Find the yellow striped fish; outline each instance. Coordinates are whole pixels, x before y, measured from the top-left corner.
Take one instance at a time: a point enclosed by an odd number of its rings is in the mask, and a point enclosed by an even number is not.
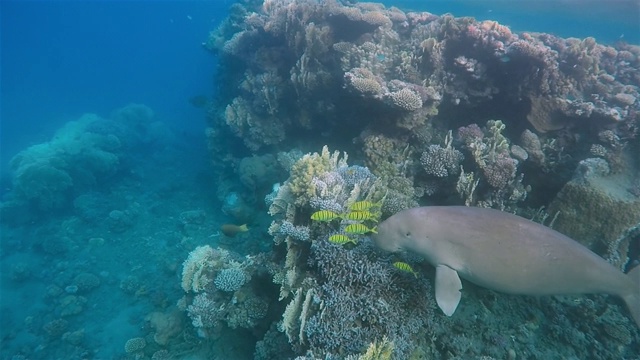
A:
[[[311,219],[316,221],[325,222],[329,222],[342,217],[341,216],[341,215],[331,211],[327,210],[319,210],[321,211],[317,211],[311,215]]]
[[[393,266],[402,271],[407,272],[413,274],[417,279],[418,275],[417,272],[408,264],[404,262],[395,262],[394,261]]]
[[[355,211],[368,211],[372,209],[373,208],[380,208],[382,205],[382,200],[378,201],[380,202],[375,203],[368,201],[359,201],[354,203],[350,206],[350,210]]]
[[[358,221],[369,221],[378,222],[380,215],[379,213],[373,213],[369,211],[352,211],[348,213],[342,218],[349,220]]]
[[[328,240],[334,244],[343,245],[347,243],[350,243],[357,244],[357,242],[346,235],[342,234],[335,234],[330,236]]]
[[[377,227],[370,228],[363,224],[359,223],[355,223],[347,226],[344,230],[346,232],[352,234],[356,234],[360,235],[365,234],[370,232],[375,233],[377,233],[376,228]]]

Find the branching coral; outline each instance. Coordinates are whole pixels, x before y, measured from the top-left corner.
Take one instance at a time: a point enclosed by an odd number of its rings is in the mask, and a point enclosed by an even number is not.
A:
[[[247,282],[248,278],[244,271],[240,269],[236,268],[222,269],[216,276],[214,283],[217,289],[222,291],[229,292],[233,292],[239,289]]]
[[[220,330],[219,325],[223,323],[232,328],[252,328],[258,325],[267,315],[269,304],[265,294],[266,288],[261,284],[267,272],[265,267],[269,264],[268,256],[243,258],[236,254],[220,249],[214,249],[207,245],[196,248],[191,252],[183,267],[183,289],[187,292],[193,292],[197,293],[193,298],[186,296],[180,301],[182,309],[186,311],[193,325],[202,337],[208,337]],[[255,291],[259,288],[260,294]]]
[[[281,287],[281,299],[288,298],[288,303],[278,328],[285,333],[293,349],[299,353],[309,349],[319,354],[336,354],[341,351],[349,353],[359,353],[374,339],[388,336],[398,343],[396,350],[398,354],[408,354],[410,347],[407,339],[417,335],[431,316],[431,303],[428,297],[429,286],[426,280],[415,281],[393,271],[390,263],[375,252],[374,247],[363,237],[352,251],[331,243],[326,239],[352,222],[348,220],[341,220],[334,224],[309,223],[308,217],[301,218],[300,214],[309,214],[313,211],[337,207],[344,211],[357,201],[368,199],[372,202],[378,202],[387,192],[379,178],[371,173],[368,168],[360,166],[349,166],[344,162],[340,163],[337,151],[332,157],[325,147],[322,154],[306,155],[292,166],[291,177],[280,187],[272,205],[275,218],[270,229],[276,244],[286,244],[285,266],[274,274],[274,279]],[[303,164],[318,164],[307,169],[318,169],[309,178],[313,188],[297,193],[309,201],[297,204],[291,187]],[[348,330],[339,324],[346,319],[353,321],[356,327]],[[305,236],[297,236],[303,227]],[[387,197],[383,197],[382,204],[387,203]],[[277,198],[284,200],[276,206]]]
[[[464,144],[466,150],[470,152],[478,169],[475,175],[461,173],[456,190],[465,198],[468,204],[473,203],[474,193],[478,185],[485,183],[491,187],[475,205],[485,207],[496,207],[502,209],[512,206],[526,197],[527,191],[522,182],[523,175],[517,175],[518,160],[511,156],[509,140],[502,134],[506,126],[500,121],[489,120],[486,127],[482,130],[474,124],[458,129],[459,140]]]
[[[316,153],[304,155],[301,159],[294,164],[291,169],[291,176],[288,185],[296,199],[295,201],[297,206],[304,206],[316,195],[317,185],[313,180],[321,175],[331,171],[335,171],[339,168],[346,165],[347,156],[345,152],[341,159],[338,151],[330,154],[328,148],[324,146],[321,154]]]
[[[370,198],[379,193],[376,189],[377,179],[367,168],[348,166],[346,162],[347,157],[346,152],[341,159],[337,151],[331,155],[326,145],[321,154],[316,153],[305,155],[291,166],[290,178],[279,188],[276,195],[270,194],[271,203],[269,211],[275,218],[268,231],[273,237],[276,244],[286,243],[287,252],[285,266],[277,275],[277,281],[281,286],[280,298],[285,298],[300,286],[302,279],[300,275],[301,266],[299,258],[301,254],[308,245],[302,243],[314,239],[312,232],[313,228],[308,227],[308,220],[301,222],[300,213],[307,213],[311,210],[331,209],[341,212],[356,201]],[[375,199],[379,199],[385,194],[381,194]]]
[[[271,0],[259,7],[248,2],[242,15],[234,15],[235,26],[225,27],[222,60],[227,85],[214,115],[228,108],[227,127],[242,137],[250,151],[265,150],[265,145],[275,145],[278,151],[297,144],[285,140],[304,141],[317,130],[340,146],[351,146],[351,140],[359,134],[353,154],[367,167],[346,166],[336,153],[308,154],[301,158],[282,156],[290,177],[265,199],[273,219],[269,232],[275,244],[274,252],[283,265],[271,269],[273,281],[280,286],[280,299],[288,304],[280,328],[298,355],[310,349],[319,358],[333,355],[359,352],[375,338],[371,328],[360,327],[351,334],[328,319],[332,317],[355,318],[345,309],[369,309],[365,317],[375,318],[382,307],[354,289],[320,270],[319,252],[326,251],[345,261],[337,251],[357,254],[366,236],[358,236],[358,245],[324,247],[331,234],[340,234],[347,222],[340,217],[330,222],[309,221],[316,210],[329,210],[343,215],[354,200],[385,198],[381,208],[383,217],[416,205],[423,194],[441,193],[428,200],[441,201],[456,190],[467,205],[488,206],[515,212],[530,191],[523,183],[525,170],[528,183],[534,184],[531,168],[553,176],[538,180],[559,188],[562,181],[555,178],[564,166],[578,164],[578,152],[594,144],[594,152],[608,159],[618,145],[627,143],[637,149],[638,75],[640,52],[632,46],[605,47],[592,40],[563,39],[545,34],[516,33],[496,22],[387,9],[378,4]],[[475,339],[457,333],[444,350],[458,356],[470,355]],[[361,267],[376,261],[352,255],[353,271],[367,272]],[[459,141],[442,141],[446,130],[460,126]],[[525,130],[520,142],[508,138],[514,131],[520,133],[529,126],[541,135]],[[396,331],[380,327],[376,336]],[[478,126],[472,122],[503,118]],[[448,117],[471,113],[458,121]],[[331,271],[338,273],[342,268],[334,263]],[[391,338],[400,350],[406,345]],[[220,120],[211,116],[212,126]],[[603,133],[604,126],[614,134]]]
[[[182,279],[182,287],[185,292],[193,291],[194,292],[200,292],[213,280],[212,273],[213,272],[217,257],[225,258],[226,256],[225,252],[219,253],[214,250],[211,246],[207,245],[198,247],[190,253],[188,257],[183,264]]]
[[[375,77],[371,71],[363,68],[355,68],[350,72],[346,72],[344,76],[346,85],[354,91],[365,96],[370,96],[375,97],[381,95],[383,92],[383,87]]]
[[[443,147],[439,145],[430,145],[422,154],[420,158],[420,162],[427,174],[440,178],[452,175],[457,175],[460,171],[460,165],[464,158],[463,154],[458,150],[452,147],[452,143],[453,139],[450,131],[445,142],[445,146]]]
[[[393,271],[389,263],[377,255],[370,243],[366,241],[351,251],[326,242],[314,242],[309,261],[317,270],[323,284],[313,302],[315,310],[306,323],[305,333],[311,349],[320,353],[328,351],[334,353],[345,351],[349,353],[359,353],[374,339],[379,339],[386,336],[395,343],[395,355],[404,359],[412,352],[411,340],[426,330],[432,316],[433,303],[429,295],[431,290],[428,281],[423,278],[416,279]],[[346,327],[341,324],[345,321],[352,325]]]
[[[408,111],[414,111],[420,109],[423,105],[421,97],[415,91],[405,88],[398,91],[390,93],[389,98],[392,104],[397,107],[403,110]]]

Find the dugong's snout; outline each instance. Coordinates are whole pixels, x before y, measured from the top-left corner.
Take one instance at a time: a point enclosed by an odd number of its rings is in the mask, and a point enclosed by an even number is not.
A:
[[[377,234],[372,234],[370,237],[376,246],[384,251],[394,253],[400,251],[401,249],[396,240],[392,235],[392,233],[386,229],[383,223],[378,226]]]

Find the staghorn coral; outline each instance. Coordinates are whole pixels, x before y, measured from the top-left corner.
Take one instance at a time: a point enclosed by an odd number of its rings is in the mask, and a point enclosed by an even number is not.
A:
[[[405,359],[412,351],[411,340],[425,330],[424,325],[431,321],[433,302],[429,297],[430,289],[428,281],[423,278],[417,280],[392,271],[392,267],[376,253],[369,242],[365,241],[351,251],[327,242],[318,241],[313,243],[309,263],[318,270],[319,280],[322,284],[312,302],[314,309],[305,324],[304,331],[311,350],[320,353],[336,353],[340,351],[353,354],[361,351],[374,339],[379,339],[385,336],[395,343],[394,355]],[[346,328],[340,324],[346,320],[352,325]]]
[[[108,185],[110,180],[129,163],[124,161],[126,154],[159,140],[167,142],[171,140],[167,134],[161,132],[166,129],[157,122],[153,122],[153,111],[144,105],[132,104],[116,110],[108,120],[94,114],[85,114],[75,120],[65,123],[48,141],[28,147],[17,154],[10,160],[10,173],[13,187],[10,194],[12,213],[27,212],[31,220],[51,215],[53,210],[70,209],[73,203],[74,198],[89,194]]]
[[[60,339],[67,330],[69,325],[67,320],[61,319],[56,319],[46,323],[42,328],[46,333],[49,340],[56,340]]]
[[[350,166],[344,166],[340,167],[337,171],[340,176],[343,180],[346,187],[351,190],[357,185],[361,186],[366,185],[373,185],[377,178],[367,167],[360,166],[356,165]]]
[[[255,151],[266,145],[278,144],[285,139],[285,126],[279,121],[275,121],[276,117],[268,114],[266,115],[257,114],[253,109],[251,104],[245,98],[237,97],[226,108],[224,112],[224,118],[227,124],[237,136],[241,137],[247,147]]]
[[[266,299],[254,295],[248,296],[246,300],[230,305],[225,320],[228,326],[233,329],[240,328],[250,329],[256,327],[261,320],[267,315],[269,305]]]
[[[46,161],[40,161],[27,165],[18,165],[14,174],[14,183],[17,196],[26,200],[36,202],[37,209],[46,210],[60,208],[65,206],[68,199],[68,192],[73,183],[71,176],[65,171],[56,168],[52,166]],[[12,166],[16,166],[14,162],[12,160]]]
[[[301,128],[331,132],[346,123],[356,132],[373,126],[393,124],[402,129],[414,130],[432,119],[437,120],[440,110],[481,108],[491,102],[495,109],[513,109],[513,119],[503,119],[506,123],[526,116],[537,129],[560,129],[569,124],[584,124],[583,119],[602,127],[614,122],[629,124],[638,108],[637,95],[638,77],[633,75],[638,59],[638,49],[629,45],[603,46],[590,39],[563,39],[546,34],[514,33],[507,27],[491,20],[481,21],[422,13],[409,13],[377,4],[343,4],[333,1],[321,4],[310,0],[285,1],[273,0],[261,7],[252,3],[241,7],[217,33],[217,43],[233,49],[221,61],[234,64],[232,74],[225,75],[236,88],[228,88],[216,114],[229,110],[229,126],[240,134],[248,147],[254,151],[268,145],[283,144],[286,137]],[[344,92],[359,94],[351,101],[343,101]],[[375,109],[362,119],[362,113],[373,104]],[[498,112],[490,110],[486,117],[504,116]],[[216,116],[211,117],[212,122],[220,121]]]
[[[418,206],[416,190],[413,186],[413,182],[409,178],[399,176],[387,178],[385,200],[381,209],[383,217],[390,216],[402,210]]]
[[[518,162],[516,159],[510,157],[505,154],[499,154],[492,162],[488,163],[482,168],[482,172],[487,183],[495,189],[503,189],[515,179]]]
[[[366,166],[377,176],[381,178],[404,175],[408,166],[409,168],[410,162],[411,146],[401,138],[395,138],[378,132],[366,131],[360,134],[358,140],[361,144]]]
[[[393,342],[388,339],[387,337],[383,337],[380,341],[375,341],[370,344],[365,353],[357,357],[357,360],[392,360],[393,351],[395,346]]]
[[[310,240],[310,229],[305,226],[299,226],[293,225],[290,221],[284,220],[278,225],[277,230],[270,230],[270,235],[274,236],[285,237],[290,237],[297,241],[306,241]]]
[[[84,187],[93,186],[114,174],[119,168],[119,156],[122,149],[119,138],[112,134],[101,134],[92,132],[94,126],[105,121],[94,114],[86,114],[76,121],[70,121],[62,128],[58,130],[53,138],[48,142],[32,146],[22,151],[12,158],[10,162],[13,177],[14,195],[20,201],[35,204],[37,209],[44,211],[62,208],[69,204],[71,191],[82,192]]]
[[[76,286],[78,292],[83,293],[88,292],[98,287],[101,283],[100,278],[94,274],[88,273],[83,272],[74,277],[73,282],[74,286]]]
[[[152,355],[151,360],[170,360],[172,359],[172,355],[171,354],[168,350],[163,349],[161,350],[155,351]]]
[[[305,156],[292,166],[291,177],[278,190],[278,194],[270,197],[274,198],[271,208],[274,219],[268,232],[274,236],[275,245],[286,244],[285,266],[273,274],[273,281],[281,286],[280,295],[281,300],[294,294],[285,311],[280,329],[286,333],[295,349],[304,342],[304,328],[309,317],[313,296],[317,288],[312,277],[305,277],[304,270],[307,266],[304,259],[310,245],[316,242],[319,235],[328,236],[331,230],[327,228],[323,229],[313,226],[305,226],[308,222],[295,215],[301,212],[307,213],[319,209],[334,209],[342,211],[358,200],[379,200],[384,194],[379,195],[379,181],[367,168],[358,166],[347,166],[346,161],[338,161],[338,152],[334,153],[333,161],[325,146],[324,152],[325,166],[318,167],[324,171],[315,172],[309,181],[314,190],[299,196],[311,196],[309,201],[295,204],[295,196],[291,190],[291,185],[296,174],[295,169],[306,161],[320,162],[322,156],[317,154]],[[301,237],[300,229],[305,229]],[[275,199],[282,199],[278,203]],[[346,221],[342,226],[346,226]]]

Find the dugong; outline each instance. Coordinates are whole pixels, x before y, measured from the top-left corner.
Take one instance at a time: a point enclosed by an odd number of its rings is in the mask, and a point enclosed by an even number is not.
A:
[[[462,286],[460,277],[485,288],[511,294],[536,295],[565,295],[603,293],[616,295],[623,299],[636,323],[640,327],[640,265],[626,275],[585,247],[568,237],[545,226],[515,215],[492,209],[460,206],[429,206],[404,210],[390,217],[378,225],[376,234],[370,236],[378,247],[389,252],[408,251],[420,255],[436,268],[435,295],[438,306],[448,317],[453,314],[460,300]]]

